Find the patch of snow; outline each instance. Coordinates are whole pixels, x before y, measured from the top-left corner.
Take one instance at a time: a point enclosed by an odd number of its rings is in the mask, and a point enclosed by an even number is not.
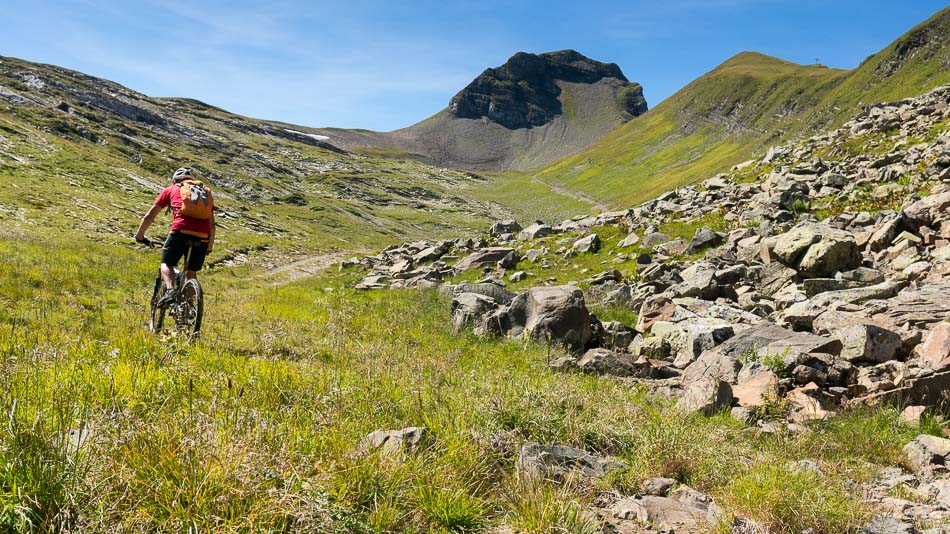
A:
[[[283,129],[287,132],[308,137],[320,141],[326,141],[330,139],[329,136],[320,135],[314,134],[310,134],[290,129]]]

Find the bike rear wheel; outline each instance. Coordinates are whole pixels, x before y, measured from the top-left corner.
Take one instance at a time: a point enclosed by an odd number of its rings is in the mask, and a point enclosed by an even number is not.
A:
[[[200,284],[197,279],[187,279],[180,287],[180,296],[176,311],[176,323],[179,329],[184,331],[191,335],[197,335],[200,330],[203,312],[203,292]]]
[[[160,276],[156,278],[152,297],[150,303],[149,330],[153,333],[159,332],[162,328],[166,311],[165,307],[158,306],[158,302],[163,295],[164,285]]]

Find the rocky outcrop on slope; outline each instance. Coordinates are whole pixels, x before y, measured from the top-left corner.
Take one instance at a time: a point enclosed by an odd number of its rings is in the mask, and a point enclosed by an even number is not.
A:
[[[806,422],[824,419],[850,406],[895,401],[908,405],[908,419],[919,418],[927,406],[944,403],[950,387],[950,87],[942,87],[916,98],[872,107],[837,130],[788,147],[772,147],[764,157],[694,186],[672,191],[634,208],[547,225],[539,222],[525,227],[508,220],[494,225],[489,236],[436,243],[409,243],[349,262],[369,270],[362,287],[441,287],[452,296],[455,328],[472,328],[477,335],[524,336],[565,346],[570,351],[550,364],[558,371],[607,375],[675,399],[680,410],[707,413],[726,409],[761,432],[804,431]],[[537,276],[538,271],[568,268],[575,258],[599,254],[608,270],[567,286]],[[908,483],[923,489],[949,480],[937,455],[910,449],[910,462],[931,463]],[[894,521],[950,517],[950,503],[940,501],[903,507]],[[601,321],[586,309],[590,303],[608,303],[638,312],[637,325]],[[673,239],[659,230],[682,220],[685,213],[698,220],[719,220],[718,229],[698,227],[691,240]],[[449,278],[477,268],[484,278],[479,284],[450,284]],[[887,501],[886,479],[868,486],[869,500]],[[509,282],[537,279],[539,284],[516,295],[503,288]],[[613,245],[596,236],[609,230],[623,238]],[[650,503],[638,502],[630,515],[640,517]]]
[[[607,64],[592,60],[572,50],[538,54],[520,52],[511,57],[504,65],[486,70],[451,99],[448,108],[449,113],[458,118],[476,119],[485,118],[510,129],[528,128],[545,124],[564,112],[560,98],[561,90],[555,81],[589,84],[595,83],[605,78],[612,78],[622,83],[623,88],[618,94],[618,104],[632,118],[648,110],[640,84],[630,83],[615,63]]]

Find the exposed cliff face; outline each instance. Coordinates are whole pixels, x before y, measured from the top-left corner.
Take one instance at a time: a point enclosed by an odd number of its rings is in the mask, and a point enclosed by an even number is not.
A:
[[[648,110],[640,84],[630,83],[616,64],[594,61],[572,50],[567,50],[536,55],[522,52],[516,54],[500,67],[487,69],[451,99],[448,108],[450,114],[458,118],[479,119],[484,117],[510,129],[528,128],[544,125],[564,112],[561,98],[561,89],[556,80],[574,83],[593,84],[605,78],[613,78],[623,83],[617,99],[623,110],[631,117],[639,115]]]
[[[572,50],[538,54],[518,52],[501,66],[487,69],[451,99],[448,106],[428,119],[395,132],[376,132],[334,129],[312,130],[347,150],[404,154],[441,166],[473,170],[495,170],[535,168],[581,151],[609,132],[648,110],[641,85],[629,81],[616,64],[598,62]]]

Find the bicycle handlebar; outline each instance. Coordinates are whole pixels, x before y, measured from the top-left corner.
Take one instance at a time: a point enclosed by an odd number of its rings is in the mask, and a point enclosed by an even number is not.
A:
[[[142,239],[136,239],[136,242],[140,243],[144,245],[149,248],[153,248],[156,244],[157,243],[151,240],[147,237],[143,237]]]

